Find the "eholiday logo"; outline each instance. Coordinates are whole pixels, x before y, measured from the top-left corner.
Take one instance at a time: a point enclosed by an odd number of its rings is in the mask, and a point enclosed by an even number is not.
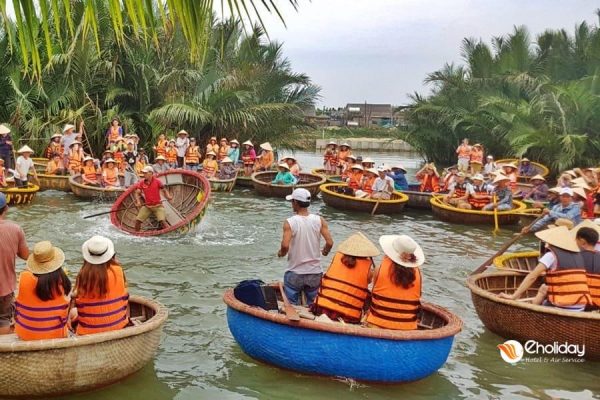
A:
[[[525,362],[583,362],[585,354],[585,345],[571,344],[567,342],[562,343],[554,342],[551,344],[543,344],[533,340],[526,341],[524,345],[515,340],[509,340],[497,346],[500,351],[500,355],[504,361],[511,364],[515,364],[522,360]],[[530,358],[524,357],[526,355],[531,355],[536,356]]]
[[[518,342],[514,340],[509,340],[501,344],[496,347],[500,350],[500,355],[505,362],[512,364],[519,362],[523,357],[524,353],[524,349],[522,345]]]

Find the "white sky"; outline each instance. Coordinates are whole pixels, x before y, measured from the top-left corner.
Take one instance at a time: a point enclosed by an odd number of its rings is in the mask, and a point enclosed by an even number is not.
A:
[[[423,83],[426,74],[441,68],[447,62],[461,62],[460,47],[463,37],[476,37],[488,41],[493,36],[503,35],[511,31],[515,25],[527,25],[533,38],[547,28],[566,28],[571,34],[575,25],[585,20],[596,24],[598,19],[594,12],[600,5],[596,0],[359,0],[301,0],[298,14],[289,7],[283,6],[287,29],[272,16],[265,19],[271,38],[284,42],[284,54],[290,59],[295,70],[307,73],[322,89],[321,105],[342,106],[349,102],[364,102],[402,104],[408,101],[406,95],[415,91],[428,92]],[[280,5],[288,0],[277,0]]]

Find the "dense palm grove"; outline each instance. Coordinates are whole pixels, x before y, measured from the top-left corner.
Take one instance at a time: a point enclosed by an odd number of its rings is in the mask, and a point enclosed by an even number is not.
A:
[[[127,132],[138,133],[144,145],[150,145],[157,135],[164,132],[170,134],[183,128],[202,141],[213,135],[261,141],[267,138],[276,143],[281,142],[291,129],[303,124],[302,108],[313,104],[320,91],[306,75],[293,72],[279,44],[267,41],[264,31],[260,27],[243,26],[240,22],[231,20],[223,22],[212,19],[200,62],[191,56],[189,41],[177,24],[154,21],[156,39],[145,41],[142,36],[134,34],[134,30],[124,14],[124,39],[120,43],[111,22],[111,12],[106,2],[97,1],[98,44],[91,34],[83,35],[86,28],[84,3],[72,3],[73,21],[81,21],[74,25],[74,39],[65,36],[68,26],[65,18],[58,19],[63,36],[58,34],[56,25],[50,24],[48,33],[53,44],[52,52],[45,51],[44,30],[40,24],[36,38],[43,67],[41,79],[37,79],[24,64],[23,50],[0,25],[0,121],[7,121],[20,140],[20,144],[27,144],[39,151],[47,144],[48,138],[66,123],[78,125],[83,119],[86,134],[93,148],[98,149],[104,145],[104,134],[112,117],[119,116]]]
[[[433,94],[427,98],[415,93],[409,117],[412,128],[404,137],[428,159],[447,166],[455,160],[454,150],[464,136],[471,138],[471,143],[481,142],[488,152],[498,156],[522,156],[543,161],[557,171],[580,165],[596,165],[600,159],[600,28],[582,22],[571,35],[565,30],[543,32],[533,43],[526,28],[520,26],[507,36],[493,38],[491,47],[480,40],[465,39],[462,44],[462,52],[466,66],[446,65],[441,70],[428,74],[426,81],[434,86]]]

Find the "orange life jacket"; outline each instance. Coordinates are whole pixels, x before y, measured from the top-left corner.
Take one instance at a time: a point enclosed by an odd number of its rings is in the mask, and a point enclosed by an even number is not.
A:
[[[119,172],[118,168],[114,167],[116,168],[106,168],[104,169],[103,178],[104,181],[107,186],[117,186],[117,185],[119,178],[118,176]]]
[[[186,152],[185,159],[186,164],[199,164],[200,160],[200,155],[199,146],[195,145],[194,146],[190,146],[188,147]]]
[[[586,278],[590,296],[592,302],[596,307],[600,307],[600,274],[594,274],[586,273]]]
[[[410,288],[406,289],[401,286],[397,286],[391,279],[391,274],[394,263],[391,259],[386,256],[383,260],[373,286],[371,304],[366,321],[371,324],[381,328],[400,330],[413,330],[417,329],[417,314],[419,310],[422,286],[420,268],[415,268],[415,279]]]
[[[582,250],[581,254],[584,261],[584,265],[586,269],[586,273],[587,283],[591,300],[596,307],[600,307],[600,252],[596,251],[592,251]]]
[[[376,179],[376,177],[370,176],[372,177],[368,178],[362,182],[362,188],[361,188],[363,191],[369,193],[370,195],[373,191],[372,187]]]
[[[68,166],[69,170],[73,171],[80,172],[81,168],[81,165],[83,157],[82,156],[80,150],[75,151],[74,149],[71,149],[69,153],[69,162]]]
[[[123,164],[124,164],[124,156],[122,151],[116,151],[114,154],[114,159],[116,163],[119,167]]]
[[[475,148],[471,150],[470,157],[470,162],[473,163],[477,163],[483,165],[483,151],[481,150],[476,150]]]
[[[15,332],[21,340],[37,340],[67,337],[68,330],[67,325],[67,321],[69,306],[69,301],[62,291],[56,295],[54,299],[46,301],[42,301],[36,294],[35,290],[38,279],[34,274],[27,270],[20,273],[19,282],[19,289],[15,304],[16,313],[15,316]]]
[[[207,152],[213,151],[218,157],[219,150],[219,146],[217,143],[213,144],[209,144],[211,143],[207,144],[206,152],[209,153]]]
[[[339,150],[337,154],[337,159],[340,161],[345,162],[347,156],[351,155],[351,151],[349,150]]]
[[[419,190],[421,192],[432,192],[436,193],[440,191],[439,182],[439,178],[434,174],[428,175],[430,174],[423,174],[420,187]]]
[[[350,319],[359,321],[365,301],[368,295],[368,277],[372,261],[367,258],[357,258],[355,267],[351,269],[344,265],[341,260],[344,255],[341,253],[336,253],[328,270],[323,276],[318,295],[315,301],[318,306],[337,312]]]
[[[555,255],[557,262],[556,268],[547,272],[545,279],[548,289],[548,299],[553,305],[561,307],[578,306],[584,306],[591,303],[585,268],[583,259],[580,253],[569,252],[552,246],[550,248]]]
[[[355,172],[351,170],[348,175],[349,179],[348,186],[354,190],[358,190],[363,177],[363,172],[359,170]]]
[[[83,176],[87,179],[94,182],[97,182],[97,171],[94,165],[90,166],[83,166]]]
[[[460,198],[466,196],[467,184],[468,183],[464,182],[461,184],[455,182],[453,198]]]
[[[461,144],[458,148],[457,152],[458,156],[458,158],[463,158],[470,159],[471,148],[467,145]]]
[[[47,147],[45,153],[45,157],[50,160],[54,154],[60,154],[60,155],[64,154],[64,149],[61,143],[57,143],[51,142],[50,143]]]
[[[64,170],[64,166],[61,160],[57,164],[54,160],[50,160],[47,165],[46,168],[46,174],[53,175],[60,169]]]
[[[177,162],[177,151],[175,147],[171,147],[173,148],[168,148],[166,151],[166,156],[165,156],[167,163],[168,163],[172,164]]]
[[[336,166],[338,163],[338,156],[335,150],[328,150],[330,149],[326,150],[323,157],[324,159],[324,163],[328,164],[332,166]]]
[[[0,167],[0,183],[4,183],[5,179],[5,167],[1,166]]]
[[[244,151],[241,156],[242,161],[245,166],[250,166],[254,165],[255,161],[255,159],[253,159],[250,151]]]
[[[164,140],[158,140],[158,142],[156,148],[156,154],[157,156],[161,156],[161,155],[166,158],[166,149],[168,142],[166,139]]]
[[[261,154],[263,155],[258,159],[258,163],[260,168],[269,169],[272,165],[274,161],[274,156],[272,151],[265,151]]]
[[[223,145],[225,146],[220,146],[218,151],[217,154],[217,160],[221,160],[228,156],[229,148],[231,148],[227,145]]]
[[[77,335],[83,335],[122,329],[128,324],[127,311],[128,301],[129,297],[122,268],[119,265],[111,264],[107,271],[108,278],[107,283],[107,287],[108,291],[105,297],[101,298],[93,295],[84,293],[76,297],[75,302],[78,313]]]
[[[204,174],[210,177],[214,176],[218,169],[218,165],[217,161],[208,159],[205,159],[203,162],[202,166],[203,166],[202,170]]]
[[[483,198],[474,198],[473,196],[469,195],[468,201],[471,206],[476,209],[481,209],[490,202],[489,199]],[[481,196],[488,195],[487,188],[485,184],[480,185],[482,186],[476,187],[478,186],[473,186],[473,188],[475,195]]]
[[[114,126],[111,126],[110,129],[109,137],[109,141],[113,141],[116,142],[119,138],[120,137],[119,132],[120,127],[118,127],[117,125],[116,130]]]

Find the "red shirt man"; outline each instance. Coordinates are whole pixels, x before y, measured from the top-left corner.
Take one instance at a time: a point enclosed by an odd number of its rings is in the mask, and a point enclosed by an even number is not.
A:
[[[135,193],[136,201],[136,205],[139,209],[138,213],[136,217],[135,230],[139,231],[143,222],[147,220],[153,214],[159,223],[162,230],[167,228],[165,221],[166,217],[164,208],[162,204],[161,192],[168,200],[172,200],[172,196],[166,189],[162,182],[153,176],[153,167],[147,166],[142,169],[144,175],[144,179],[136,184],[136,189]],[[142,201],[142,193],[144,198],[144,204]]]

